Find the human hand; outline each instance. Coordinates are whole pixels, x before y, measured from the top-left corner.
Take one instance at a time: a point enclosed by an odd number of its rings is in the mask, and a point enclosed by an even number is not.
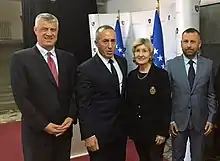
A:
[[[95,135],[90,137],[86,139],[85,140],[85,146],[86,146],[88,150],[93,152],[99,150],[98,140],[97,139]]]
[[[52,135],[56,135],[60,133],[63,133],[65,131],[59,128],[62,126],[53,123],[49,123],[44,129],[47,133]]]
[[[211,122],[207,122],[205,126],[205,131],[204,135],[207,136],[211,133],[213,128],[213,124]]]
[[[178,135],[179,131],[177,126],[175,122],[171,122],[170,125],[170,130],[169,130],[171,135],[175,137]]]
[[[165,137],[158,135],[157,134],[155,141],[157,146],[158,145],[163,144],[165,141]]]

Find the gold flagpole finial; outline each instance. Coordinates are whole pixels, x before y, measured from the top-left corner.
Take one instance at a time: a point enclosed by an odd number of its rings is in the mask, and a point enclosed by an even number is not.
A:
[[[118,10],[118,14],[117,19],[120,20],[120,10]]]
[[[156,8],[159,14],[160,12],[160,0],[155,0],[157,1]]]

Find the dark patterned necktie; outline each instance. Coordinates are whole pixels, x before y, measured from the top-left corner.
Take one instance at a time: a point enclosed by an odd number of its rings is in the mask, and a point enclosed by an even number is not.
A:
[[[195,71],[193,65],[194,62],[191,60],[187,63],[190,65],[188,73],[188,79],[191,90],[192,89],[195,77]]]
[[[58,74],[55,63],[51,56],[53,54],[49,52],[48,51],[47,56],[48,65],[53,76],[56,82],[56,83],[58,87],[59,82],[58,84]]]
[[[113,64],[114,62],[111,58],[109,61],[111,68],[112,75],[114,76],[116,83],[116,87],[118,92],[120,93],[119,82],[118,75],[116,70]]]

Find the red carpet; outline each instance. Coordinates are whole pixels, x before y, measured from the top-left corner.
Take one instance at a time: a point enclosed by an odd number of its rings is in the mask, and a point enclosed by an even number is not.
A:
[[[23,161],[22,148],[21,144],[20,129],[20,123],[16,122],[12,122],[14,123],[0,124],[0,160],[3,161]]]
[[[0,125],[0,160],[3,161],[23,161],[22,150],[20,132],[20,123],[18,122],[11,122],[13,123],[1,124]],[[138,157],[135,149],[132,142],[130,141],[129,140],[127,147],[127,152],[126,161],[138,161]],[[89,161],[89,157],[87,156],[83,157],[81,157],[73,159],[71,160],[74,161]]]
[[[128,141],[127,148],[127,152],[126,161],[138,161],[138,157],[134,146],[132,142],[130,141]],[[81,157],[72,159],[71,161],[89,161],[89,157],[87,156],[83,157]]]

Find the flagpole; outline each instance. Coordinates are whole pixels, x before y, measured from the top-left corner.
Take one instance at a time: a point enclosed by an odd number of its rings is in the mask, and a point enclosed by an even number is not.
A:
[[[153,30],[153,38],[152,38],[154,49],[154,61],[155,65],[156,65],[161,68],[164,68],[165,64],[164,50],[163,37],[162,27],[159,15],[159,11],[158,11],[160,6],[159,3],[160,5],[160,0],[157,0],[157,6],[155,14]]]
[[[156,0],[156,8],[158,12],[159,15],[160,13],[160,0]]]
[[[116,40],[116,50],[115,54],[122,57],[125,57],[125,47],[124,49],[122,34],[120,24],[120,10],[118,10],[118,13],[115,26]]]
[[[118,10],[118,14],[117,19],[120,20],[120,10]]]

